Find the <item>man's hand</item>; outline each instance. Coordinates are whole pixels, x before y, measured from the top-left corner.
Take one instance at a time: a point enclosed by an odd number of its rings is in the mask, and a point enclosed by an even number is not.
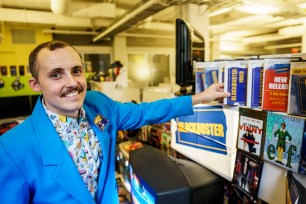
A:
[[[223,88],[225,84],[221,83],[215,83],[210,86],[202,92],[198,94],[192,96],[192,104],[195,105],[201,103],[208,103],[214,100],[218,99],[222,99],[230,96],[230,93],[228,92],[224,92]]]

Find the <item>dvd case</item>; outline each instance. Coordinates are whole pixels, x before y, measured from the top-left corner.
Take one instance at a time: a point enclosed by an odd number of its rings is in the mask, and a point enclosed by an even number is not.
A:
[[[295,61],[291,63],[289,89],[288,100],[288,104],[287,113],[290,114],[302,116],[306,116],[306,61]]]
[[[252,156],[239,150],[237,150],[236,158],[235,163],[234,174],[232,182],[235,188],[236,188],[242,192],[250,198],[250,201],[256,201],[260,184],[261,174],[262,174],[263,162],[261,159]]]
[[[263,150],[265,138],[265,130],[266,126],[267,112],[253,109],[249,108],[240,107],[239,110],[239,118],[237,144],[237,148],[250,154],[257,156],[261,158],[263,157]]]
[[[305,127],[305,118],[299,116],[289,115],[285,113],[275,112],[268,112],[265,138],[264,157],[265,160],[286,169],[297,173],[298,169],[301,151],[303,136],[306,130]]]
[[[263,80],[262,103],[262,109],[265,110],[270,111],[287,112],[288,99],[289,79],[290,63],[291,59],[287,58],[276,58],[272,59],[264,59],[264,69]]]
[[[225,62],[224,73],[224,91],[230,92],[231,96],[227,98],[224,98],[223,103],[227,105],[236,105],[245,106],[246,104],[246,99],[247,77],[247,70],[248,60],[237,60],[233,61],[227,61]]]
[[[263,70],[264,60],[262,59],[250,59],[248,63],[248,70],[247,79],[248,77],[247,86],[247,95],[246,106],[252,108],[259,108],[261,107],[262,99],[262,95],[263,75]]]

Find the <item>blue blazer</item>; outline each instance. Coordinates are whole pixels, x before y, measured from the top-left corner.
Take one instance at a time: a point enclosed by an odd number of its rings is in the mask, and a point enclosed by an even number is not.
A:
[[[63,203],[67,204],[72,203],[79,203],[86,204],[95,203],[83,181],[74,163],[50,120],[47,115],[42,105],[40,97],[35,106],[32,115],[23,122],[0,137],[0,203],[7,204],[30,203]],[[134,129],[149,124],[159,123],[167,121],[178,116],[193,114],[191,96],[186,96],[170,99],[165,99],[150,103],[132,104],[134,103],[120,103],[114,101],[102,93],[98,92],[89,91],[86,95],[84,106],[89,123],[98,137],[103,151],[103,158],[99,177],[96,203],[103,203],[108,204],[119,203],[117,194],[115,176],[115,152],[117,131],[121,129]],[[94,119],[99,113],[109,121],[104,130],[97,127],[93,122]]]

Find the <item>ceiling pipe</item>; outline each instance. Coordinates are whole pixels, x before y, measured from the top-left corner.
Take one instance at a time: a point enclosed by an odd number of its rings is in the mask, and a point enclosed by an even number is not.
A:
[[[7,22],[14,22],[23,23],[30,24],[28,23],[35,24],[40,24],[56,26],[68,28],[72,27],[74,28],[78,27],[79,28],[87,28],[92,26],[92,24],[89,18],[83,18],[69,17],[62,15],[57,15],[51,12],[18,9],[0,8],[0,21]]]
[[[84,31],[78,30],[80,31],[74,30],[55,30],[49,29],[45,29],[41,32],[44,34],[60,34],[75,35],[97,35],[98,33],[99,32],[89,31]]]
[[[120,33],[119,36],[128,37],[136,37],[151,38],[162,38],[169,39],[173,39],[176,37],[173,35],[167,35],[151,34],[147,34],[131,33]]]
[[[264,49],[270,49],[274,50],[275,49],[288,48],[297,47],[301,47],[302,45],[302,43],[292,43],[290,44],[275,45],[267,46],[265,46]]]
[[[68,11],[68,5],[70,4],[70,0],[50,0],[50,4],[51,10],[54,14],[62,15],[67,13]]]
[[[128,10],[128,14],[127,14],[122,18],[117,21],[117,22],[112,25],[107,29],[94,38],[93,37],[93,42],[95,42],[102,38],[117,28],[122,25],[126,22],[142,12],[150,7],[160,1],[161,0],[150,0],[140,6],[134,10],[130,12]]]

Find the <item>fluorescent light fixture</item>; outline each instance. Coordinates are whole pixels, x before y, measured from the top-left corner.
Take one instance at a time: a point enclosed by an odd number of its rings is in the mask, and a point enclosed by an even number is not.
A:
[[[222,14],[229,12],[233,9],[230,8],[223,8],[216,10],[212,12],[209,12],[208,17],[211,17]]]
[[[289,39],[293,37],[291,36],[276,34],[268,34],[266,35],[265,35],[250,37],[245,38],[241,41],[245,44],[247,44],[262,43],[266,42],[277,41],[287,39]],[[298,37],[297,35],[296,37]]]
[[[247,4],[238,7],[235,9],[241,12],[249,13],[254,14],[271,14],[279,11],[279,8],[273,6],[260,4],[252,3],[245,3]]]
[[[237,41],[241,41],[241,38],[252,35],[256,34],[257,33],[252,30],[241,30],[237,31],[230,31],[225,33],[221,36],[221,40],[228,40]]]
[[[275,49],[288,48],[297,47],[301,47],[302,45],[302,43],[293,43],[291,44],[287,44],[277,45],[265,46],[264,49],[269,49],[267,50],[271,49],[273,50]]]
[[[278,30],[278,34],[285,36],[287,36],[298,37],[303,35],[305,28],[304,30],[304,25],[301,25],[297,26],[291,26],[282,28]]]
[[[297,5],[299,8],[306,9],[306,3],[302,3]]]
[[[303,24],[303,22],[306,20],[303,18],[298,18],[294,19],[287,19],[274,22],[267,25],[266,27],[272,28],[276,28],[288,26]]]
[[[220,41],[219,46],[219,50],[222,51],[230,51],[234,52],[237,51],[235,52],[240,51],[244,51],[246,48],[242,45],[237,44],[237,42],[236,42]]]

